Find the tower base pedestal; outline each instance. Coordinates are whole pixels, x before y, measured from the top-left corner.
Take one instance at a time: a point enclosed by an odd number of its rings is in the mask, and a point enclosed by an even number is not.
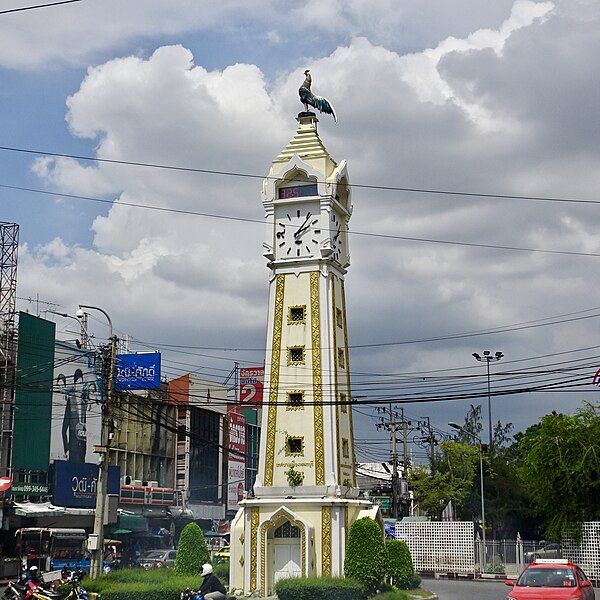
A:
[[[292,497],[292,489],[289,497],[265,497],[244,500],[232,523],[230,538],[231,555],[230,570],[230,585],[232,590],[247,593],[257,593],[262,597],[273,595],[275,583],[280,579],[296,576],[343,576],[346,542],[350,525],[357,519],[368,516],[382,524],[378,506],[368,501],[337,496],[310,496]]]

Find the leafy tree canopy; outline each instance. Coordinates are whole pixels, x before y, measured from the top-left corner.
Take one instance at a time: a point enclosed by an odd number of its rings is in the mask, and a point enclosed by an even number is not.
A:
[[[432,474],[427,467],[418,467],[413,469],[409,477],[409,484],[421,509],[434,518],[440,518],[445,507],[451,501],[455,507],[461,507],[465,504],[473,485],[479,462],[479,449],[466,443],[450,441],[443,441],[440,446],[440,451],[436,458],[436,471]]]
[[[598,407],[588,404],[572,416],[554,412],[543,417],[539,426],[531,429],[519,438],[519,450],[523,459],[519,472],[522,483],[529,491],[539,512],[547,521],[547,536],[559,540],[563,533],[577,529],[582,521],[600,520],[600,416]]]

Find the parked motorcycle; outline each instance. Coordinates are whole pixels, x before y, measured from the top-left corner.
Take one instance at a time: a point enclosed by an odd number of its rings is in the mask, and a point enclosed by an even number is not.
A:
[[[27,580],[22,584],[10,581],[4,593],[4,600],[89,600],[87,592],[80,583],[86,573],[81,569],[77,569],[72,572],[63,569],[61,576],[62,583],[66,583],[71,587],[66,594],[44,588],[39,581]]]

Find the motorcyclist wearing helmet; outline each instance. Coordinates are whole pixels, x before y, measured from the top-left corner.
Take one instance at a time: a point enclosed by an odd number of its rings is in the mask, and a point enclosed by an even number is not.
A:
[[[200,588],[200,592],[205,600],[226,600],[226,590],[225,588],[216,575],[214,575],[212,567],[209,563],[202,564],[202,570],[201,574],[203,579],[202,584]]]

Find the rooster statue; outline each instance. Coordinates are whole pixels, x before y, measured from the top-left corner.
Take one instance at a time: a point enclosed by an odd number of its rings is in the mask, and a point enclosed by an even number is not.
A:
[[[299,94],[301,102],[303,103],[307,112],[309,105],[317,109],[322,113],[331,114],[336,122],[337,122],[336,114],[332,105],[326,98],[314,95],[311,91],[312,78],[308,69],[304,71],[305,79],[302,85],[299,89]]]

